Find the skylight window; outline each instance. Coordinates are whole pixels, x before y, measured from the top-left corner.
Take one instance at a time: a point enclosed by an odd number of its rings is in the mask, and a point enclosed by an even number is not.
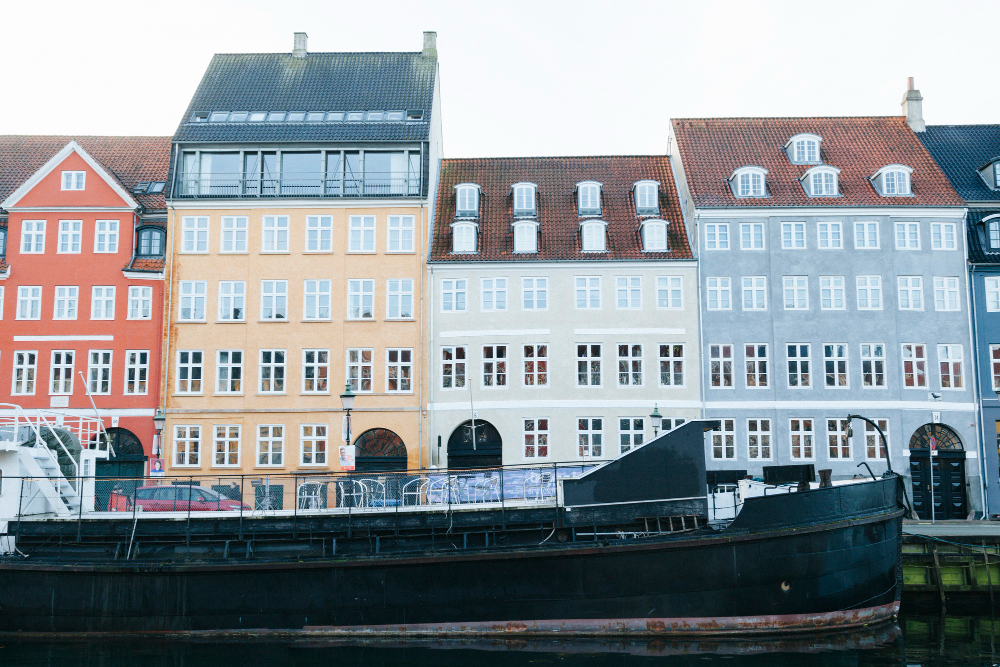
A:
[[[392,122],[396,122],[403,121],[405,115],[403,111],[390,111],[386,113],[386,120]]]
[[[349,122],[359,122],[363,120],[364,116],[364,112],[360,111],[352,111],[347,113],[346,120]]]
[[[228,119],[229,113],[227,112],[212,112],[209,118],[209,122],[224,122]]]
[[[288,122],[303,122],[306,116],[305,112],[292,112],[288,114],[287,119]]]
[[[132,190],[133,194],[145,194],[149,186],[149,182],[138,182]]]
[[[601,211],[600,193],[601,189],[601,184],[596,182],[582,182],[577,184],[578,210],[579,215],[600,215]]]
[[[249,118],[249,122],[264,122],[266,118],[266,112],[251,112]]]
[[[654,215],[659,212],[658,199],[658,182],[654,181],[639,181],[634,186],[634,196],[636,213],[640,215]]]
[[[367,114],[366,120],[370,122],[381,122],[384,118],[384,111],[368,111]]]
[[[209,113],[207,112],[195,112],[193,118],[194,122],[208,122]]]
[[[154,194],[163,192],[165,185],[165,181],[160,181],[156,182],[151,182],[147,190],[147,193]]]
[[[423,110],[416,109],[412,110],[407,110],[406,115],[406,120],[411,121],[418,121],[423,119]]]
[[[325,112],[309,112],[306,116],[306,122],[322,122],[325,117]]]
[[[246,122],[249,114],[246,112],[233,112],[229,118],[229,122]]]
[[[817,164],[821,162],[820,147],[821,137],[814,134],[804,133],[796,135],[789,140],[785,147],[786,151],[791,162],[798,164]]]
[[[334,112],[328,112],[326,120],[329,122],[343,122],[345,118],[345,112],[339,111]]]
[[[285,118],[285,112],[269,112],[267,118],[267,122],[283,122]]]
[[[150,194],[156,194],[162,192],[165,186],[165,181],[147,182],[143,181],[136,184],[132,189],[132,193],[137,195]]]
[[[534,216],[536,213],[535,195],[536,185],[532,183],[518,183],[513,186],[513,211],[516,216]]]

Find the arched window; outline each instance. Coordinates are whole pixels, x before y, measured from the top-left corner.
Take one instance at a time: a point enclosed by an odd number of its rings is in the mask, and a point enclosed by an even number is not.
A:
[[[642,225],[642,232],[643,250],[647,252],[665,251],[668,250],[667,241],[667,225],[665,221],[661,220],[645,220]]]
[[[513,211],[515,216],[536,216],[536,185],[532,183],[518,183],[513,186]]]
[[[577,184],[578,211],[579,215],[600,215],[601,211],[601,184],[596,182],[582,182]]]
[[[820,163],[820,142],[823,140],[818,135],[805,133],[793,136],[785,146],[790,161],[796,164],[815,164]]]
[[[875,175],[872,180],[880,194],[885,197],[896,196],[909,196],[911,193],[911,178],[912,168],[904,165],[894,164],[881,168]]]
[[[453,236],[453,253],[475,253],[477,250],[477,225],[468,222],[462,223],[457,222],[452,224]]]
[[[655,215],[659,212],[658,199],[658,189],[659,183],[651,180],[642,181],[636,182],[633,189],[636,211],[640,215]]]
[[[823,166],[810,169],[802,176],[802,181],[807,192],[811,197],[828,196],[834,196],[838,195],[838,179],[839,169],[832,167]]]
[[[911,437],[908,449],[963,450],[964,448],[958,435],[950,427],[940,424],[930,423],[922,426],[915,431]]]
[[[582,248],[583,252],[602,252],[606,251],[606,222],[599,220],[593,220],[582,223],[581,227],[582,239]]]
[[[478,217],[480,188],[477,184],[463,183],[455,186],[456,190],[456,217]]]
[[[735,196],[741,198],[760,197],[764,197],[766,192],[765,181],[767,170],[760,167],[752,166],[745,166],[735,170],[730,179],[731,185]]]
[[[159,257],[164,255],[165,241],[165,230],[157,227],[143,227],[138,230],[138,256],[144,256]]]
[[[520,221],[514,224],[514,252],[519,253],[537,253],[537,237],[538,223],[534,221]]]

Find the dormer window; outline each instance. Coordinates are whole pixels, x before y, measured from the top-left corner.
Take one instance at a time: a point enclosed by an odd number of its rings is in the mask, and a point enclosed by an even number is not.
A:
[[[514,253],[538,253],[537,240],[538,232],[538,222],[531,220],[514,222]]]
[[[583,252],[606,252],[606,222],[599,220],[592,220],[581,223],[582,247]]]
[[[994,190],[1000,190],[1000,156],[992,158],[978,169],[980,175],[989,187]]]
[[[1000,189],[1000,160],[993,163],[994,185],[994,189]]]
[[[658,198],[658,190],[659,182],[648,180],[636,182],[633,189],[636,212],[639,215],[655,215],[659,213]]]
[[[578,213],[582,216],[591,215],[600,215],[601,211],[601,204],[600,200],[601,192],[601,184],[596,182],[582,182],[577,184]]]
[[[62,171],[61,189],[65,191],[80,191],[85,189],[85,171]]]
[[[6,256],[6,246],[7,228],[0,228],[0,257]]]
[[[882,168],[871,179],[876,188],[883,197],[898,196],[909,196],[911,193],[910,176],[913,170],[909,167],[904,165],[894,164]]]
[[[664,220],[653,219],[642,222],[642,235],[643,251],[648,252],[663,252],[668,250],[667,241],[667,224]]]
[[[478,217],[479,205],[479,197],[480,189],[478,185],[465,183],[456,186],[456,217]]]
[[[536,216],[536,185],[532,183],[518,183],[513,186],[513,212],[515,216]]]
[[[832,167],[816,167],[807,171],[801,178],[803,185],[810,197],[833,196],[838,196],[838,179],[839,169]]]
[[[793,136],[785,146],[789,160],[795,164],[817,164],[821,162],[820,155],[820,143],[823,139],[817,135],[805,133]]]
[[[165,240],[165,230],[157,227],[143,227],[138,230],[138,248],[137,255],[148,257],[162,257],[164,254]]]
[[[477,224],[470,222],[456,222],[452,224],[453,238],[453,253],[477,253]]]
[[[984,220],[987,246],[990,252],[1000,252],[1000,218],[996,217]]]
[[[730,178],[730,184],[735,197],[740,198],[766,197],[765,178],[768,171],[760,167],[752,166],[745,166],[736,170]]]

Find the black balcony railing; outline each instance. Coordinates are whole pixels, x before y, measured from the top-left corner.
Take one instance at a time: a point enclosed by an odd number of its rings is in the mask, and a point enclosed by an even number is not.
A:
[[[327,197],[416,197],[421,195],[421,180],[419,175],[407,172],[370,172],[360,176],[339,176],[331,177],[321,173],[298,173],[275,176],[248,176],[239,173],[181,174],[178,178],[178,186],[174,191],[174,196],[197,198],[246,198],[250,197],[271,198],[285,197],[292,198]]]

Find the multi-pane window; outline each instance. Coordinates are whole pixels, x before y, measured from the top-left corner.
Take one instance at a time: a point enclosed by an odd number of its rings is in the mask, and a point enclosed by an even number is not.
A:
[[[33,395],[35,392],[35,384],[37,357],[36,351],[15,351],[13,354],[12,388],[11,393],[15,395]]]
[[[398,252],[414,252],[414,216],[410,215],[390,215],[388,218],[388,238],[387,251],[391,253]]]
[[[935,305],[935,310],[940,311],[956,311],[960,309],[959,304],[959,278],[955,277],[933,277]]]
[[[456,223],[452,225],[453,243],[453,253],[476,253],[476,238],[477,228],[475,224],[469,223]]]
[[[545,344],[532,344],[523,346],[524,382],[524,386],[548,386],[547,361],[548,363],[547,350],[548,346]]]
[[[242,393],[243,363],[243,350],[218,350],[216,368],[216,392],[237,394]]]
[[[329,349],[303,349],[303,384],[302,389],[303,393],[327,393],[329,389]]]
[[[618,386],[642,386],[643,382],[642,344],[618,344]]]
[[[353,348],[347,350],[347,382],[354,392],[373,392],[373,364],[374,350],[370,348]]]
[[[1000,345],[989,345],[989,358],[990,372],[992,379],[992,387],[994,391],[1000,391]]]
[[[200,394],[202,390],[203,366],[203,350],[179,350],[177,356],[176,393],[181,394]]]
[[[522,279],[522,310],[547,310],[547,277],[526,277]]]
[[[482,348],[482,386],[487,387],[501,387],[507,385],[507,345],[484,345]]]
[[[577,276],[575,280],[576,309],[601,309],[601,280],[600,276]]]
[[[1000,221],[994,220],[986,223],[986,234],[989,247],[994,250],[1000,250]],[[1000,170],[1000,162],[994,164],[996,170]],[[996,180],[1000,183],[1000,177]]]
[[[754,171],[740,173],[738,179],[739,197],[759,197],[763,196],[763,174]]]
[[[456,188],[456,214],[460,216],[474,216],[478,214],[478,200],[479,188],[475,185],[458,185]]]
[[[311,215],[306,217],[306,243],[305,248],[306,252],[332,252],[332,216],[326,215]]]
[[[507,309],[507,278],[485,278],[481,280],[481,307],[482,311],[501,311]]]
[[[895,224],[896,234],[896,248],[904,250],[920,250],[919,223],[915,222],[898,222]]]
[[[113,286],[92,286],[91,317],[92,320],[113,320],[115,316],[115,296],[116,288]]]
[[[826,387],[848,387],[849,383],[848,364],[848,346],[845,344],[831,343],[823,343],[824,354],[825,376],[825,383]]]
[[[305,465],[325,465],[327,461],[327,432],[328,428],[326,424],[301,424],[300,429],[300,464]]]
[[[707,308],[710,310],[727,310],[731,309],[731,277],[706,277],[707,299]]]
[[[963,346],[955,344],[937,346],[940,377],[940,385],[942,389],[964,389],[963,370]]]
[[[67,395],[72,394],[75,354],[74,350],[53,350],[51,356],[51,366],[50,373],[51,377],[49,393],[55,395]]]
[[[881,276],[876,275],[856,276],[857,296],[857,306],[859,310],[880,310],[882,307],[882,291]]]
[[[386,353],[386,391],[394,393],[407,393],[412,392],[413,366],[413,350],[409,348],[387,348]]]
[[[659,276],[657,279],[657,308],[662,309],[683,309],[683,276]]]
[[[937,250],[955,250],[957,246],[956,226],[955,223],[931,223],[931,231],[932,249]]]
[[[767,344],[746,344],[744,347],[746,372],[745,376],[747,388],[764,388],[768,387],[768,348]]]
[[[245,321],[246,283],[243,281],[219,281],[219,308],[218,317],[220,321]]]
[[[149,350],[126,350],[125,355],[126,360],[125,367],[125,395],[144,395],[148,393]]]
[[[214,425],[214,453],[213,466],[239,466],[239,461],[241,434],[241,425]]]
[[[4,319],[3,318],[4,302],[4,287],[0,285],[0,320]]]
[[[182,216],[181,233],[181,253],[208,253],[209,228],[209,218],[206,216]]]
[[[729,223],[705,223],[705,246],[706,250],[728,250],[730,246],[729,239]]]
[[[791,343],[786,345],[787,366],[788,374],[788,386],[791,388],[807,388],[811,387],[811,355],[810,344],[806,343]]]
[[[523,453],[525,459],[530,459],[547,458],[549,453],[549,445],[548,441],[549,433],[549,419],[545,418],[540,418],[536,419],[523,419],[523,442],[524,446]]]
[[[864,426],[866,445],[866,458],[870,460],[881,460],[885,459],[886,453],[886,448],[889,438],[889,423],[887,419],[872,419],[885,436],[885,445],[883,442],[878,430],[872,425],[864,421]]]
[[[514,251],[518,253],[537,253],[537,223],[530,221],[522,221],[513,225],[514,235]]]
[[[128,292],[128,319],[151,319],[152,299],[152,287],[136,286],[130,286]]]
[[[207,283],[203,281],[179,281],[179,288],[180,295],[179,304],[179,321],[205,321]]]
[[[289,251],[289,216],[263,216],[262,223],[262,252],[268,253],[275,252],[283,253]]]
[[[618,419],[619,427],[619,443],[620,453],[623,454],[640,445],[644,442],[644,418],[640,417],[622,417]]]
[[[733,460],[736,458],[735,437],[735,420],[731,419],[719,419],[721,430],[711,430],[712,443],[711,448],[712,454],[712,458],[716,460]]]
[[[901,170],[890,170],[883,173],[884,193],[887,196],[891,195],[895,196],[906,195],[910,193],[909,180],[909,173]]]
[[[45,231],[46,221],[42,220],[22,220],[21,245],[21,254],[39,254],[44,253],[45,235]]]
[[[874,388],[885,387],[885,346],[881,343],[861,343],[861,350],[862,384],[863,388]]]
[[[747,419],[747,428],[748,458],[754,460],[769,460],[772,458],[771,447],[771,419]]]
[[[1000,277],[985,277],[986,308],[987,312],[1000,312]]]
[[[601,210],[600,195],[601,185],[596,183],[581,183],[577,185],[578,203],[578,210],[580,215],[589,215],[587,214],[599,215]]]
[[[110,394],[111,389],[112,361],[112,350],[90,350],[88,356],[89,361],[88,366],[88,385],[91,394]]]
[[[331,301],[331,280],[304,280],[304,287],[303,320],[329,320],[331,315],[330,307]]]
[[[659,344],[659,386],[683,386],[685,381],[684,374],[684,344],[674,343],[676,344]]]
[[[56,286],[55,289],[53,319],[60,320],[77,320],[79,287],[75,286]]]
[[[263,393],[285,393],[285,350],[273,349],[262,349],[259,353],[259,385],[258,392]]]
[[[287,310],[288,292],[288,284],[286,280],[262,280],[261,285],[261,311],[260,320],[286,321],[288,316]]]
[[[81,191],[85,189],[86,171],[61,171],[61,190],[68,191],[76,190]]]
[[[655,214],[659,209],[657,197],[658,184],[654,182],[641,182],[634,185],[634,193],[636,212],[640,214]]]
[[[812,460],[814,457],[813,444],[813,419],[790,419],[790,432],[791,458],[794,460]]]
[[[667,226],[664,221],[656,220],[651,220],[642,223],[642,230],[643,250],[648,252],[651,251],[665,251],[668,249],[667,236]]]
[[[842,459],[845,460],[852,458],[851,453],[850,439],[848,435],[849,421],[845,419],[827,419],[828,456],[832,460]]]
[[[806,249],[805,222],[784,222],[782,225],[782,249]]]
[[[57,253],[79,253],[81,250],[82,228],[82,221],[78,220],[59,220],[59,227]]]
[[[904,387],[911,388],[922,388],[927,386],[926,369],[926,345],[922,344],[902,344],[902,354]]]
[[[820,298],[821,309],[826,310],[841,310],[845,309],[845,283],[844,276],[820,276]]]
[[[174,450],[175,454],[174,461],[174,466],[198,466],[200,459],[201,427],[197,425],[174,425]]]
[[[808,287],[808,276],[783,276],[783,290],[784,308],[787,310],[809,310]]]
[[[414,299],[412,279],[388,279],[387,283],[386,306],[387,310],[386,315],[387,319],[409,319],[414,317],[413,303]]]
[[[880,247],[879,242],[879,226],[878,222],[855,222],[855,249],[877,249]]]
[[[513,210],[516,215],[534,215],[536,211],[535,196],[535,185],[528,183],[515,185],[513,189],[513,197],[514,203]]]
[[[245,216],[223,216],[221,219],[221,238],[220,253],[243,253],[247,252],[248,246],[248,218]]]
[[[18,286],[18,298],[16,319],[23,320],[36,320],[40,319],[42,286]]]
[[[641,309],[642,305],[642,292],[641,277],[637,276],[618,276],[616,279],[616,303],[618,309]]]
[[[819,157],[818,142],[813,139],[800,139],[794,142],[794,162],[798,164],[811,163],[819,162]]]
[[[764,223],[760,222],[758,223],[740,223],[741,241],[741,249],[765,249]]]
[[[349,252],[375,252],[375,234],[376,220],[375,216],[349,216],[349,241],[348,248]]]
[[[603,418],[578,418],[578,450],[580,458],[599,457],[603,456]]]
[[[922,276],[898,276],[897,281],[898,301],[900,310],[923,310],[923,299]]]
[[[115,220],[97,220],[95,224],[95,234],[94,253],[118,253],[119,221]]]
[[[742,282],[743,310],[767,310],[767,285],[766,276],[743,276]]]
[[[843,249],[842,226],[841,222],[820,222],[817,224],[818,238],[818,247],[821,249]]]
[[[284,443],[284,425],[276,424],[269,425],[259,425],[257,431],[257,466],[282,466]]]
[[[603,222],[597,221],[586,222],[581,225],[582,235],[582,251],[587,252],[604,252],[606,249],[606,241],[605,236],[606,226]]]
[[[441,305],[442,312],[462,312],[466,310],[467,283],[467,279],[443,279],[441,282],[442,287],[441,291],[442,307]]]
[[[813,196],[831,196],[837,194],[837,174],[830,171],[819,171],[811,173],[809,178],[810,186],[810,194]]]
[[[466,346],[445,346],[441,348],[441,368],[442,388],[446,389],[451,388],[464,388],[466,380]]]
[[[162,229],[148,227],[141,229],[138,233],[138,255],[146,257],[155,256],[164,256],[165,231]]]
[[[601,344],[577,344],[577,386],[601,386]]]
[[[714,388],[728,388],[733,387],[733,346],[729,344],[711,344],[709,348],[710,370],[710,386]]]

